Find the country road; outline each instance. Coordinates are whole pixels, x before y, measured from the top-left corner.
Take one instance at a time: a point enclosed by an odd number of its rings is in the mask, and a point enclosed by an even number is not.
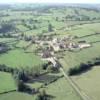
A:
[[[86,93],[79,89],[79,88],[71,79],[64,71],[63,68],[60,68],[60,70],[63,74],[66,79],[67,79],[69,83],[72,87],[77,93],[81,98],[83,100],[94,100],[90,98]]]

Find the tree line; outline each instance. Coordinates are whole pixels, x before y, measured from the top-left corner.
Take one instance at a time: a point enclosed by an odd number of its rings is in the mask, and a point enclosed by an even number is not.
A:
[[[90,61],[85,62],[87,63],[81,63],[78,65],[74,67],[69,69],[68,72],[68,74],[69,76],[76,75],[80,74],[89,70],[94,66],[99,65],[100,65],[100,57],[95,57],[97,58],[94,58]]]

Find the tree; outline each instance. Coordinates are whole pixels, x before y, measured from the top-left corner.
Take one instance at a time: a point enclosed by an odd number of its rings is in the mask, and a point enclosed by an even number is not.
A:
[[[60,18],[56,17],[56,21],[59,21],[59,19]]]
[[[49,24],[48,27],[48,31],[51,32],[53,31],[53,27],[52,24]]]
[[[6,24],[2,24],[0,29],[0,33],[5,33],[9,32],[13,30],[15,30],[15,26],[11,24],[7,23]]]
[[[24,91],[26,87],[23,81],[21,80],[19,80],[17,84],[18,88],[17,86],[17,90],[23,92]]]
[[[35,25],[33,25],[33,29],[37,29],[37,26]]]
[[[50,98],[48,98],[48,97],[45,90],[44,90],[40,91],[40,92],[37,96],[36,100],[50,100]]]

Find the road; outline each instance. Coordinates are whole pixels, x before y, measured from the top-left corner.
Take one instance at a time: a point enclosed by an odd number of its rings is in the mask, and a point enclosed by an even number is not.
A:
[[[63,74],[66,79],[67,79],[69,83],[77,93],[81,98],[83,100],[92,100],[88,95],[81,90],[79,88],[72,80],[64,71],[63,68],[60,68],[60,70]]]

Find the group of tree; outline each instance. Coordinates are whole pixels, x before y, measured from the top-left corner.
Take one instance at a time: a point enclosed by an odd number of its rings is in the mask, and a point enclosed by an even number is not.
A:
[[[37,22],[37,20],[29,19],[31,20],[23,20],[25,19],[21,20],[22,24],[23,25],[29,29],[30,30],[39,28],[35,25]]]
[[[17,82],[17,91],[22,92],[28,93],[31,94],[38,93],[39,92],[38,89],[33,88],[28,85],[21,80],[17,80],[16,84]]]
[[[1,23],[0,32],[1,33],[5,33],[3,34],[16,30],[15,25],[8,23],[3,23],[2,25]]]
[[[38,94],[36,98],[36,100],[51,100],[50,96],[48,95],[44,89],[42,90],[38,93]]]
[[[11,73],[13,75],[14,79],[19,80],[23,80],[21,81],[26,82],[32,78],[37,77],[41,74],[42,66],[41,68],[42,65],[35,66],[31,68],[30,67],[24,68],[20,68],[20,69],[12,67],[9,67],[3,64],[1,65],[0,66],[0,71]]]
[[[49,23],[48,28],[48,32],[52,32],[53,31],[53,27],[51,23]]]
[[[10,49],[6,44],[2,43],[0,43],[0,54],[5,53]]]
[[[70,75],[75,75],[80,74],[86,71],[91,69],[92,67],[96,65],[100,65],[100,57],[98,57],[93,59],[90,61],[85,62],[87,63],[79,63],[81,64],[69,69],[68,74],[68,75],[72,76]]]

